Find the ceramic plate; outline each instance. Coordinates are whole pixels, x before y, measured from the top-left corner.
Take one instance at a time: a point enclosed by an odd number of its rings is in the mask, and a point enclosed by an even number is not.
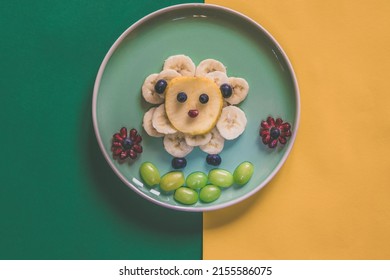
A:
[[[126,30],[111,47],[100,67],[95,84],[93,98],[93,117],[94,127],[99,145],[109,165],[124,183],[141,196],[157,204],[178,210],[189,211],[203,211],[219,209],[237,203],[252,195],[264,186],[278,171],[286,159],[293,145],[299,122],[299,92],[294,72],[286,55],[274,38],[260,25],[244,15],[232,10],[219,6],[203,4],[183,4],[169,7],[155,12],[141,19]],[[138,183],[140,181],[139,168],[143,162],[148,161],[154,163],[162,174],[173,170],[171,164],[172,157],[163,148],[162,138],[154,138],[147,135],[142,126],[143,114],[152,106],[143,100],[141,93],[142,84],[147,76],[161,71],[164,60],[174,54],[184,54],[192,58],[195,64],[207,58],[211,58],[221,61],[227,68],[228,76],[242,77],[248,81],[250,88],[247,98],[238,105],[246,114],[248,121],[245,132],[237,139],[225,142],[224,150],[220,154],[223,160],[219,167],[233,172],[236,166],[245,160],[254,163],[255,171],[250,181],[244,186],[233,186],[223,190],[220,198],[211,203],[198,202],[194,205],[186,206],[175,201],[172,193],[164,193],[158,187],[150,188]],[[142,137],[143,153],[134,161],[119,162],[113,158],[111,148],[113,134],[123,127],[138,129]],[[276,149],[271,149],[263,144],[259,135],[260,122],[270,115],[281,118],[292,125],[292,135],[286,145],[278,145]],[[205,162],[206,154],[197,147],[186,157],[188,164],[183,170],[185,176],[195,171],[209,172],[213,167]]]

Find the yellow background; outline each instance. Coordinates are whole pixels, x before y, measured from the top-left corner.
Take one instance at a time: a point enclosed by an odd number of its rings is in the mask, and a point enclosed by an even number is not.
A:
[[[277,176],[264,188],[248,200],[228,208],[204,214],[203,259],[390,259],[390,1],[304,0],[281,1],[277,0],[210,0],[205,3],[222,5],[246,14],[267,29],[280,44],[287,54],[297,75],[301,96],[301,121],[296,141],[291,154]]]

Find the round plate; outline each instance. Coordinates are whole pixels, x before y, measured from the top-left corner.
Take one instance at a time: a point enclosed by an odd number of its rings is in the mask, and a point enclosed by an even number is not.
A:
[[[299,92],[294,72],[286,55],[274,38],[261,26],[249,18],[235,11],[219,6],[204,4],[183,4],[169,7],[155,12],[141,19],[125,31],[112,46],[101,64],[95,84],[93,96],[93,119],[95,132],[101,149],[109,165],[124,183],[143,197],[157,204],[178,210],[189,211],[203,211],[219,209],[236,203],[254,194],[273,178],[286,159],[293,145],[299,122]],[[164,193],[158,187],[150,188],[137,182],[141,181],[138,169],[143,162],[150,161],[157,166],[161,174],[172,171],[171,163],[172,157],[164,150],[162,139],[148,136],[142,127],[143,114],[152,106],[142,99],[141,87],[146,77],[153,73],[159,73],[166,58],[176,54],[186,54],[197,64],[208,57],[221,61],[227,68],[228,76],[242,77],[247,80],[250,86],[248,97],[238,105],[246,114],[248,121],[245,132],[237,139],[225,142],[224,150],[220,154],[223,160],[219,167],[233,172],[237,165],[244,161],[251,161],[254,165],[255,171],[250,181],[244,186],[233,186],[223,190],[220,198],[211,203],[198,202],[189,206],[181,204],[175,201],[172,193]],[[136,128],[142,136],[143,153],[134,161],[119,162],[113,158],[111,148],[113,134],[123,127]],[[263,144],[259,135],[260,122],[269,116],[280,117],[292,125],[292,135],[286,145],[280,145],[275,149],[271,149]],[[186,176],[195,171],[209,172],[213,167],[205,163],[206,154],[196,147],[186,158],[188,163],[183,170]]]

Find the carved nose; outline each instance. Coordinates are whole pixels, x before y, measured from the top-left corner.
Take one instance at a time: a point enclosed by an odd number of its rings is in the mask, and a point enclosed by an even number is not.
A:
[[[189,117],[194,118],[198,116],[199,112],[199,111],[195,109],[193,110],[189,110],[188,113]]]

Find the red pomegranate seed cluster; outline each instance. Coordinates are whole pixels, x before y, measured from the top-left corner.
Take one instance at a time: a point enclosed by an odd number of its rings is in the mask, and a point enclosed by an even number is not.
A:
[[[262,142],[270,148],[275,148],[278,143],[285,145],[287,141],[291,134],[291,126],[288,122],[284,122],[281,118],[274,119],[273,117],[269,116],[266,121],[262,121],[260,131],[259,133],[262,139]]]
[[[119,133],[115,133],[113,136],[112,149],[114,158],[119,158],[122,160],[129,158],[133,159],[137,158],[137,154],[142,153],[143,149],[141,145],[142,137],[138,134],[137,130],[133,128],[128,132],[126,127],[122,127]]]

